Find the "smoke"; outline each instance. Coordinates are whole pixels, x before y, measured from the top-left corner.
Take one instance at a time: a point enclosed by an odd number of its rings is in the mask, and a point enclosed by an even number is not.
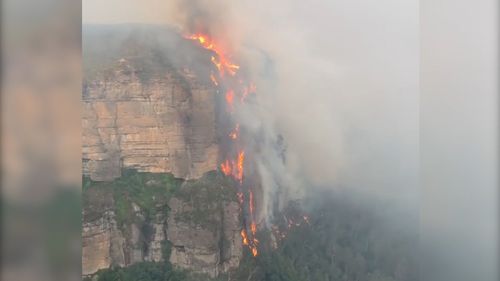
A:
[[[360,191],[370,200],[374,195],[393,199],[401,205],[418,207],[419,164],[422,168],[422,227],[424,247],[432,249],[430,255],[447,262],[446,266],[439,265],[441,273],[453,273],[433,280],[480,280],[497,280],[497,261],[496,242],[498,221],[497,206],[497,154],[495,120],[498,85],[497,53],[498,3],[491,0],[481,4],[445,0],[428,2],[390,0],[378,1],[282,1],[245,0],[239,1],[176,1],[146,0],[134,5],[133,0],[83,1],[84,19],[88,22],[132,22],[167,23],[188,31],[199,26],[189,21],[203,14],[206,31],[230,45],[232,52],[247,69],[258,88],[258,108],[246,108],[241,114],[247,128],[263,130],[261,157],[256,161],[266,192],[263,202],[269,206],[271,197],[314,192],[314,187],[337,188]],[[286,143],[286,165],[281,161],[275,148],[277,135],[282,135]],[[423,73],[422,88],[422,101],[419,100],[419,72]],[[125,11],[131,6],[137,7],[132,13]],[[424,153],[419,163],[420,147]],[[420,59],[424,64],[419,70]]]
[[[386,1],[383,9],[376,3],[356,3],[315,1],[311,3],[296,1],[256,1],[193,0],[189,1],[169,1],[167,23],[177,26],[185,33],[206,32],[219,42],[225,42],[234,58],[246,69],[249,79],[257,85],[256,101],[237,110],[240,123],[258,139],[257,167],[263,186],[263,217],[269,217],[278,199],[297,198],[315,186],[357,189],[369,194],[395,197],[415,202],[418,172],[418,24],[415,2]],[[284,163],[276,144],[278,136],[283,136],[286,144],[286,160]]]

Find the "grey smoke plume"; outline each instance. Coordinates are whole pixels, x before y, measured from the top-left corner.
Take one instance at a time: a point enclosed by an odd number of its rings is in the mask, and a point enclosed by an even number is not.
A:
[[[256,154],[256,165],[263,185],[262,218],[269,218],[278,201],[299,197],[313,186],[356,188],[372,194],[402,198],[414,202],[417,186],[418,162],[418,21],[415,2],[388,1],[382,9],[377,3],[317,2],[311,5],[302,1],[263,1],[183,0],[169,1],[167,21],[185,32],[207,32],[218,41],[226,43],[235,60],[247,69],[249,78],[257,84],[256,106],[251,104],[239,109],[237,117],[242,125],[259,139],[259,150]],[[284,136],[287,148],[285,164],[275,146],[278,135]]]
[[[418,2],[390,0],[380,2],[326,1],[271,1],[183,0],[171,1],[147,0],[138,4],[130,0],[113,0],[103,1],[87,0],[84,4],[84,16],[90,22],[121,22],[164,23],[176,26],[185,32],[204,31],[225,44],[233,59],[246,68],[248,78],[257,85],[256,106],[247,106],[238,111],[241,123],[260,137],[261,152],[256,162],[265,186],[263,203],[272,204],[270,197],[277,196],[276,186],[281,186],[280,196],[294,198],[317,187],[359,190],[368,197],[374,195],[404,200],[403,205],[416,202],[418,171],[418,59]],[[286,142],[286,164],[283,164],[274,146],[278,135],[282,135]],[[98,17],[102,10],[108,11],[105,16]]]

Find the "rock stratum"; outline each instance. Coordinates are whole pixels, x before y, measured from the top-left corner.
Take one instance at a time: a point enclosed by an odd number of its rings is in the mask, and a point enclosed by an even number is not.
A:
[[[129,35],[114,40],[119,42],[107,42],[115,37],[103,38],[108,34],[104,31],[88,34],[87,51],[84,44],[84,72],[82,121],[83,135],[82,141],[83,173],[98,181],[108,181],[119,177],[121,169],[126,168],[158,173],[168,172],[182,178],[198,178],[205,172],[217,169],[218,148],[216,134],[216,113],[215,90],[211,84],[206,82],[200,71],[191,70],[189,61],[181,62],[183,56],[187,58],[197,55],[203,56],[202,50],[191,50],[192,56],[184,49],[176,59],[170,59],[173,55],[168,50],[182,47],[181,43],[188,44],[179,35],[177,39],[171,34],[152,33],[164,37],[168,35],[174,37],[166,43],[149,40],[147,36],[152,34],[139,30],[129,31]],[[101,51],[93,44],[109,44],[112,46]]]
[[[242,242],[239,233],[241,229],[240,211],[233,188],[223,181],[221,175],[207,175],[197,180],[185,181],[179,180],[175,186],[158,178],[165,175],[133,173],[120,182],[100,183],[87,180],[88,187],[84,192],[82,247],[82,272],[84,276],[94,274],[99,270],[118,266],[123,267],[144,261],[159,262],[167,260],[174,266],[211,277],[238,267],[242,256]],[[126,184],[134,184],[133,188],[125,187]],[[130,194],[135,191],[135,195]]]
[[[219,151],[217,140],[217,114],[216,91],[207,78],[211,67],[210,54],[168,29],[137,26],[84,26],[83,33],[84,79],[82,96],[83,114],[82,156],[84,180],[84,196],[82,242],[82,274],[87,277],[102,269],[127,266],[140,262],[162,262],[168,260],[175,267],[212,277],[237,267],[242,257],[241,224],[239,205],[230,184],[220,184],[221,175],[215,172],[217,180],[207,180],[207,172],[217,170]]]

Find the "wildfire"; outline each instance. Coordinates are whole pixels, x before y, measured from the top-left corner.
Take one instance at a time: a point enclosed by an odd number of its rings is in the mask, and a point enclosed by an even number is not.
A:
[[[257,87],[252,83],[247,83],[238,75],[239,65],[230,60],[231,57],[223,47],[215,42],[210,36],[200,33],[185,36],[186,38],[195,41],[204,48],[214,53],[211,57],[211,61],[217,70],[217,72],[211,72],[210,79],[214,85],[220,88],[225,95],[226,108],[231,115],[233,115],[235,101],[243,104],[247,96],[251,93],[255,93]],[[245,154],[244,145],[239,141],[240,131],[240,124],[234,123],[234,129],[229,132],[227,136],[234,147],[239,149],[230,150],[224,157],[225,158],[220,165],[220,169],[224,175],[229,176],[238,181],[239,185],[237,194],[238,200],[241,206],[241,212],[245,210],[244,206],[248,206],[249,212],[248,217],[246,222],[240,233],[243,244],[249,248],[253,256],[258,256],[258,251],[257,246],[259,242],[256,238],[257,226],[254,219],[254,202],[253,193],[248,186],[248,184],[244,184],[244,170]],[[248,187],[248,202],[245,202],[245,198],[243,189]]]
[[[234,140],[236,140],[238,138],[239,132],[239,124],[236,124],[236,126],[231,132],[229,135],[230,138]]]
[[[243,178],[243,171],[244,165],[245,153],[244,151],[240,151],[238,155],[237,170],[236,177],[242,184]]]
[[[197,40],[203,47],[207,49],[214,50],[214,45],[212,41],[207,35],[201,34],[194,34],[186,37],[193,40]]]
[[[228,106],[231,111],[232,111],[233,107],[234,95],[234,91],[232,90],[228,90],[226,93],[226,94],[225,98]]]
[[[215,76],[212,72],[210,75],[210,78],[214,85],[217,86],[219,85],[216,78],[215,77]]]
[[[252,222],[251,225],[251,230],[254,235],[256,232],[256,226],[255,222]]]
[[[254,206],[253,201],[254,201],[253,196],[253,192],[251,191],[249,192],[250,200],[249,198],[250,202],[249,206],[250,208],[250,214],[253,215],[253,210]]]
[[[192,35],[186,36],[186,38],[197,41],[203,48],[213,51],[217,56],[212,56],[211,59],[212,62],[217,68],[221,77],[224,77],[224,73],[226,72],[233,76],[235,75],[240,66],[230,61],[224,50],[217,44],[207,35],[198,33]]]
[[[242,237],[243,244],[249,247],[254,257],[258,255],[258,250],[256,245],[258,242],[258,240],[257,239],[253,239],[253,243],[250,243],[246,232],[243,228],[240,233],[240,234]]]
[[[252,83],[248,86],[243,88],[243,90],[241,98],[241,102],[244,102],[247,97],[250,93],[254,93],[256,92],[256,88],[255,84]]]
[[[252,252],[252,254],[254,257],[258,255],[258,251],[256,247],[255,246],[251,248]]]
[[[223,173],[227,176],[231,175],[232,173],[232,167],[230,163],[229,164],[229,160],[227,160],[221,164],[221,169]]]
[[[222,172],[227,176],[231,176],[237,180],[242,184],[243,180],[244,168],[245,152],[242,150],[238,153],[236,161],[231,161],[227,159],[220,165],[221,169]]]
[[[257,227],[254,218],[254,200],[253,193],[250,189],[249,194],[249,201],[250,217],[251,221],[250,225],[250,229],[252,234],[253,240],[252,238],[253,244],[252,253],[253,253],[255,257],[257,255],[257,251],[256,246],[259,242],[255,237],[256,237]]]

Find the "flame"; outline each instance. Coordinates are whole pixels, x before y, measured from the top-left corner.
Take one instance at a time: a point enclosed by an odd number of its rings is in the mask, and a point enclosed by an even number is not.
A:
[[[244,150],[241,150],[238,154],[236,161],[230,161],[226,159],[220,166],[221,167],[221,171],[227,176],[232,176],[241,183],[243,182],[244,166],[245,154]]]
[[[234,140],[236,140],[238,138],[239,132],[239,124],[236,124],[236,126],[231,132],[229,135],[230,138]]]
[[[244,151],[240,151],[238,155],[237,166],[237,172],[236,177],[242,184],[243,176],[243,171],[244,165],[245,153]]]
[[[227,104],[231,111],[232,111],[234,98],[234,91],[232,90],[228,90],[226,93],[225,99],[226,99]]]
[[[242,103],[243,103],[249,94],[254,93],[256,92],[256,88],[255,84],[252,83],[248,86],[243,88],[241,99],[240,99]]]
[[[210,38],[206,35],[202,34],[194,34],[186,37],[193,40],[197,40],[204,48],[211,50],[215,50],[214,48],[214,44]]]
[[[231,164],[230,166],[229,160],[226,160],[225,162],[221,164],[221,169],[223,173],[227,176],[231,175],[232,169]]]
[[[222,85],[225,89],[225,99],[227,108],[229,113],[233,113],[235,101],[243,103],[248,95],[255,92],[257,87],[252,83],[247,84],[238,74],[239,65],[231,61],[231,57],[225,49],[208,35],[201,33],[196,33],[185,37],[196,42],[202,47],[212,52],[211,61],[217,70],[217,72],[210,72],[210,79],[215,86]],[[240,128],[238,123],[236,123],[234,129],[228,134],[229,140],[233,142],[234,147],[238,147],[238,150],[230,150],[230,154],[228,154],[220,165],[222,173],[227,176],[230,176],[239,182],[237,195],[240,205],[248,204],[250,211],[249,220],[240,233],[244,245],[248,246],[253,256],[258,256],[258,251],[257,246],[259,242],[256,238],[257,226],[254,219],[254,203],[253,192],[249,189],[249,195],[248,202],[244,202],[246,198],[241,190],[246,186],[243,183],[245,155],[245,150],[241,148],[243,146],[239,142],[239,132]],[[232,88],[227,85],[235,85],[238,87]]]
[[[216,78],[215,77],[213,73],[211,73],[210,76],[210,78],[214,85],[217,86],[219,85]]]
[[[212,63],[216,66],[221,76],[222,77],[223,77],[224,71],[222,64],[219,60],[218,62],[217,60],[213,55],[211,58]]]
[[[253,197],[253,193],[251,190],[249,193],[250,200],[249,198],[250,205],[249,203],[250,210],[250,214],[253,216],[254,205],[253,202],[254,201]]]
[[[252,222],[251,225],[251,230],[254,235],[256,232],[256,226],[255,222]]]
[[[199,33],[197,34],[193,34],[185,37],[198,42],[205,49],[213,51],[217,56],[212,56],[211,60],[217,68],[221,77],[223,77],[225,72],[229,73],[233,77],[240,66],[230,61],[226,53],[219,44],[216,44],[208,35]]]
[[[251,250],[252,250],[252,254],[254,257],[258,255],[258,251],[256,247],[252,247]]]
[[[253,193],[250,189],[249,194],[249,200],[250,218],[251,222],[250,224],[250,228],[252,235],[253,241],[253,245],[256,246],[257,245],[259,241],[255,238],[257,230],[257,227],[254,218],[254,198]]]
[[[245,245],[249,245],[247,235],[245,230],[243,228],[240,233],[242,237],[243,244]]]
[[[258,250],[256,246],[256,241],[258,244],[258,240],[254,239],[253,242],[254,243],[250,243],[246,232],[245,229],[242,229],[240,233],[241,237],[242,237],[242,241],[244,245],[248,246],[251,251],[251,252],[254,257],[258,255]]]

